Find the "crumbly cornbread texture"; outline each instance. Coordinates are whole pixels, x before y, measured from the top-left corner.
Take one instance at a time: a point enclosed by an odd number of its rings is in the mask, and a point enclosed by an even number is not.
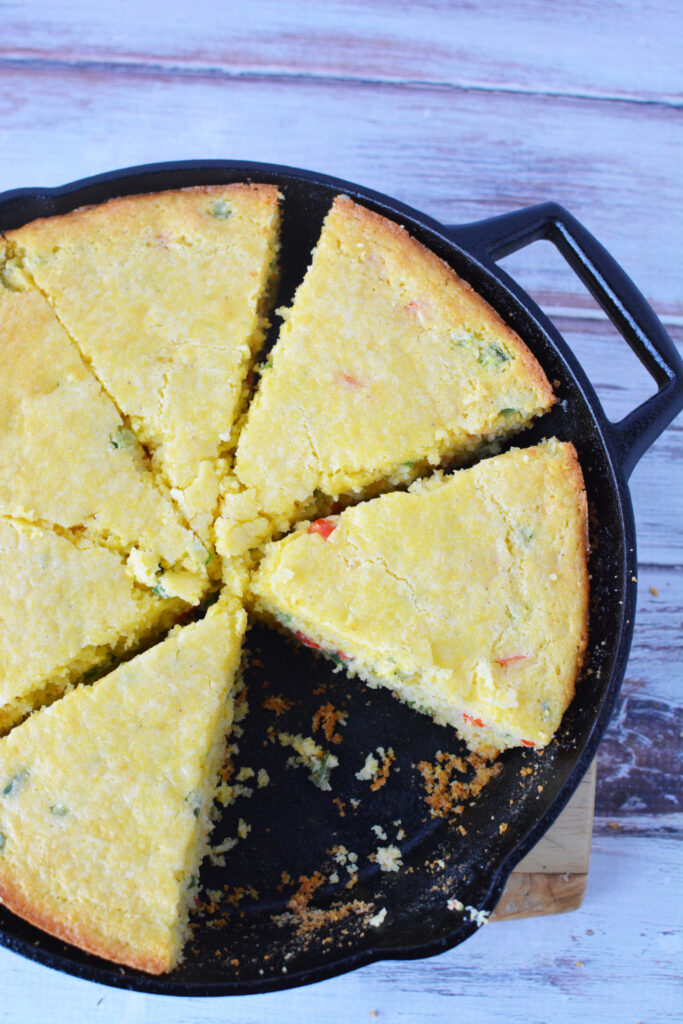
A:
[[[512,434],[549,408],[555,398],[542,370],[523,342],[463,280],[401,227],[339,195],[327,217],[310,266],[290,310],[282,311],[285,321],[269,359],[238,444],[235,467],[238,480],[247,493],[226,496],[220,544],[228,554],[262,542],[270,526],[283,531],[296,519],[319,510],[324,496],[365,495],[369,488],[405,484],[430,466],[461,457],[480,447],[483,441]],[[259,516],[247,527],[246,506],[250,501]]]
[[[135,584],[121,556],[82,537],[71,539],[39,526],[0,518],[0,590],[3,604],[0,613],[0,735],[40,704],[49,702],[108,662],[169,629],[188,606],[178,599],[166,600]]]
[[[143,450],[65,332],[46,300],[35,290],[10,290],[1,279],[23,288],[25,281],[11,264],[3,266],[0,252],[0,489],[0,515],[49,524],[65,531],[81,531],[118,550],[129,553],[135,548],[154,576],[161,568],[175,570],[166,590],[196,603],[205,589],[208,548],[186,527],[169,499],[160,491],[146,465]]]
[[[275,186],[234,184],[126,197],[29,224],[6,235],[13,257],[46,294],[66,328],[121,411],[129,418],[137,438],[152,451],[153,466],[173,492],[190,525],[208,542],[228,455],[235,443],[235,427],[248,395],[247,374],[264,339],[279,242],[279,194]]]
[[[414,484],[408,493],[388,494],[305,528],[270,546],[250,584],[253,609],[304,635],[305,641],[334,655],[351,673],[392,689],[403,699],[455,727],[473,749],[484,751],[518,745],[543,746],[551,740],[571,699],[586,643],[588,590],[586,504],[581,471],[572,445],[552,440],[528,449],[515,449],[452,475]]]
[[[165,641],[89,687],[79,687],[60,701],[31,717],[0,742],[0,899],[9,909],[54,935],[108,959],[156,974],[170,969],[178,961],[186,931],[188,904],[196,892],[198,867],[206,848],[210,809],[232,714],[231,687],[239,662],[245,613],[218,604],[198,623],[174,630]]]

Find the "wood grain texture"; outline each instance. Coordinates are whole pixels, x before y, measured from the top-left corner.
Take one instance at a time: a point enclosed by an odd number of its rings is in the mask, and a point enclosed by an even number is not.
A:
[[[591,844],[596,780],[596,766],[594,762],[564,810],[542,839],[520,862],[511,875],[499,902],[491,916],[491,921],[518,920],[526,917],[569,912],[578,908],[583,901],[587,882]]]
[[[680,247],[683,185],[666,170],[683,165],[683,135],[680,112],[672,107],[585,101],[574,98],[464,91],[455,93],[436,87],[407,88],[340,81],[237,79],[225,82],[210,75],[188,79],[170,73],[119,72],[108,67],[24,66],[3,67],[0,82],[0,188],[61,184],[72,178],[132,164],[184,158],[243,158],[308,167],[384,191],[448,223],[467,222],[551,198],[564,204],[611,250],[664,318],[683,318],[679,265],[673,257]],[[533,245],[519,257],[532,273],[532,283],[547,292],[584,302],[584,288],[558,263],[539,260]]]
[[[377,0],[228,3],[128,0],[112,3],[0,1],[0,189],[61,183],[112,168],[158,160],[235,157],[308,167],[380,189],[448,223],[464,222],[549,199],[559,200],[587,225],[625,267],[683,347],[683,175],[683,127],[680,53],[683,7],[672,0],[580,0],[568,6],[533,0],[451,4],[448,0]],[[639,554],[637,615],[633,647],[619,704],[599,754],[594,838],[585,901],[575,913],[489,925],[456,950],[428,961],[385,963],[307,989],[231,1000],[166,999],[110,990],[50,972],[0,948],[0,1022],[141,1021],[190,1024],[229,1019],[239,1024],[275,1017],[284,1024],[307,1019],[358,1024],[376,1010],[380,1022],[436,1022],[453,1019],[534,1024],[574,1020],[667,1024],[680,1019],[680,916],[672,886],[680,873],[683,818],[680,807],[681,647],[683,613],[682,418],[646,454],[631,478]],[[652,383],[550,244],[537,243],[502,264],[539,300],[585,365],[611,418],[619,419],[650,394]],[[550,874],[559,900],[572,888]]]
[[[567,913],[578,909],[583,903],[588,875],[584,873],[573,874],[568,872],[556,873],[529,873],[516,871],[512,874],[499,903],[491,916],[490,923],[505,921],[520,920],[524,918]]]
[[[567,872],[577,876],[588,873],[591,843],[591,832],[595,801],[597,766],[594,761],[564,810],[537,845],[519,862],[515,871],[531,876],[546,874],[560,875]]]
[[[402,83],[411,89],[422,83],[470,89],[607,97],[638,103],[680,103],[682,99],[679,44],[683,28],[681,5],[671,2],[652,5],[627,2],[579,0],[570,6],[527,0],[511,5],[501,0],[456,5],[448,0],[383,0],[325,3],[307,0],[291,5],[275,0],[254,4],[226,3],[198,0],[193,4],[169,3],[160,18],[158,5],[126,0],[96,6],[86,0],[65,0],[44,10],[44,17],[37,21],[34,3],[0,3],[3,26],[0,59],[106,64],[123,68],[139,66],[180,74],[291,76]]]

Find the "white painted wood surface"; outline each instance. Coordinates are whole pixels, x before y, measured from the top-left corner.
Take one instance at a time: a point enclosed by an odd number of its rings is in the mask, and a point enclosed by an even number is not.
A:
[[[116,167],[168,159],[233,157],[285,163],[335,174],[387,192],[449,223],[469,221],[546,199],[558,199],[584,221],[627,269],[683,347],[683,153],[681,48],[683,7],[673,0],[581,0],[569,6],[533,0],[456,4],[441,0],[379,0],[369,3],[255,1],[251,4],[144,0],[112,2],[0,0],[0,190],[36,184],[53,185]],[[587,894],[582,908],[570,915],[491,924],[458,949],[428,961],[380,964],[307,989],[228,1000],[171,999],[119,992],[59,975],[0,949],[0,1024],[52,1021],[156,1022],[357,1021],[435,1021],[454,1019],[532,1024],[573,1020],[667,1023],[682,1019],[680,900],[675,888],[683,831],[679,767],[681,719],[681,621],[683,617],[682,427],[680,418],[646,455],[631,477],[639,547],[639,605],[634,644],[620,705],[598,759],[597,815]],[[541,243],[505,261],[506,267],[542,302],[587,368],[610,415],[617,420],[650,393],[653,385],[560,258]]]

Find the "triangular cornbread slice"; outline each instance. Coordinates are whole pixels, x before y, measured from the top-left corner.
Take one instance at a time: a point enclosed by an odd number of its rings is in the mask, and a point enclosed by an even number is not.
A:
[[[124,197],[58,217],[38,220],[6,235],[13,255],[48,297],[60,319],[143,444],[151,450],[154,467],[172,491],[190,524],[207,542],[216,511],[220,484],[249,389],[247,379],[253,358],[264,340],[279,245],[279,194],[275,186],[234,184]]]
[[[143,450],[65,332],[46,300],[35,289],[13,290],[1,283],[26,286],[15,268],[5,265],[0,274],[0,515],[50,524],[64,531],[84,532],[113,548],[132,555],[131,564],[139,579],[169,595],[178,595],[196,603],[205,587],[209,549],[185,526],[170,499],[161,492],[147,466]]]
[[[478,295],[437,257],[396,224],[339,195],[325,221],[312,261],[271,353],[237,447],[236,476],[247,491],[226,497],[220,544],[226,553],[238,553],[241,544],[253,545],[267,535],[269,523],[282,531],[298,518],[322,511],[325,496],[362,495],[408,482],[431,466],[463,457],[489,440],[516,432],[550,407],[555,398],[542,369],[522,341]],[[262,516],[250,532],[242,526],[254,509]]]
[[[175,629],[166,640],[89,687],[81,687],[32,717],[0,741],[0,899],[8,908],[44,930],[99,956],[155,974],[171,969],[179,960],[187,927],[188,906],[197,893],[197,875],[211,825],[209,815],[232,715],[231,687],[239,664],[245,612],[218,604],[199,623]]]
[[[0,735],[34,708],[55,699],[75,683],[94,674],[111,659],[125,654],[166,631],[189,606],[178,599],[168,600],[155,595],[152,591],[136,585],[122,556],[81,537],[72,539],[36,525],[0,518],[0,718]]]
[[[385,495],[313,524],[269,546],[250,586],[254,610],[272,617],[298,633],[303,642],[334,655],[350,674],[390,688],[401,698],[433,714],[439,723],[453,725],[474,750],[499,749],[517,745],[544,746],[551,740],[570,701],[586,644],[588,591],[586,505],[582,476],[573,445],[552,440],[531,448],[512,450],[451,475],[413,484],[409,492]]]

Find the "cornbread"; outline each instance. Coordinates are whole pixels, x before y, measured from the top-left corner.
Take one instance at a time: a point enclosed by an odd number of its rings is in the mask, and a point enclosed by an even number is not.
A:
[[[338,195],[326,219],[308,271],[289,310],[279,311],[285,320],[278,341],[269,358],[238,443],[235,466],[239,486],[226,496],[218,537],[220,550],[229,555],[262,543],[272,529],[284,532],[294,520],[321,513],[327,500],[344,495],[360,496],[409,482],[430,467],[462,458],[486,442],[515,433],[550,407],[555,398],[541,368],[522,341],[481,298],[446,265],[394,223]]]
[[[209,542],[227,456],[234,446],[236,425],[249,391],[247,378],[253,358],[264,340],[279,245],[279,196],[275,186],[234,184],[126,197],[31,223],[6,235],[13,259],[48,297],[62,323],[143,444],[151,451],[154,470],[171,489],[188,521],[205,542]]]
[[[163,642],[89,687],[81,687],[24,722],[0,742],[0,899],[11,910],[51,934],[108,959],[152,973],[167,971],[178,962],[187,930],[188,906],[197,893],[199,863],[206,851],[213,794],[232,715],[231,687],[239,664],[245,614],[219,602],[201,622],[175,630]]]
[[[553,439],[531,448],[512,450],[446,477],[441,475],[413,484],[408,493],[391,493],[312,524],[271,545],[251,581],[250,601],[254,611],[295,631],[302,642],[330,654],[349,674],[389,688],[416,708],[432,714],[438,723],[453,725],[472,749],[483,752],[521,745],[543,747],[551,740],[571,699],[587,639],[587,517],[582,475],[573,446]]]
[[[17,290],[26,284],[14,265],[3,264],[0,250],[0,515],[47,524],[63,531],[78,531],[128,555],[135,551],[132,566],[146,564],[147,571],[136,573],[143,583],[150,573],[156,583],[163,569],[174,570],[166,581],[166,595],[177,594],[196,604],[205,588],[209,550],[183,523],[176,509],[157,487],[138,442],[80,356],[44,298],[35,289]]]
[[[0,735],[37,706],[54,700],[82,678],[88,678],[111,660],[157,637],[172,625],[187,607],[182,601],[164,599],[134,582],[121,555],[96,545],[86,538],[70,539],[43,527],[0,517],[0,592],[3,596],[0,611]]]
[[[550,407],[555,397],[541,368],[521,340],[457,274],[394,223],[338,195],[273,350],[259,367],[260,385],[251,405],[252,369],[265,338],[278,272],[280,194],[273,186],[234,184],[127,197],[28,224],[0,241],[0,737],[0,785],[0,903],[32,924],[91,953],[153,974],[171,970],[180,960],[215,810],[269,782],[267,771],[223,762],[227,734],[238,740],[246,690],[235,682],[248,609],[374,686],[386,686],[411,706],[456,729],[472,749],[470,765],[505,747],[547,745],[573,695],[587,631],[586,507],[582,476],[572,445],[555,441],[489,458],[449,476],[435,470],[483,457]],[[313,784],[327,793],[348,717],[327,700],[312,715],[312,736],[267,728],[266,738],[294,751],[287,764],[305,765]],[[354,772],[372,797],[400,769],[391,739]],[[401,851],[378,824],[379,847],[371,857],[383,871],[401,871]],[[287,905],[305,907],[324,876],[314,872]],[[335,859],[358,882],[358,855],[337,844]],[[261,703],[278,716],[294,704],[273,693]],[[212,850],[215,867],[238,840],[232,835]],[[240,818],[236,837],[245,840],[252,827]],[[181,626],[193,604],[201,621]],[[468,794],[484,784],[477,769]],[[427,782],[430,765],[415,765]]]

